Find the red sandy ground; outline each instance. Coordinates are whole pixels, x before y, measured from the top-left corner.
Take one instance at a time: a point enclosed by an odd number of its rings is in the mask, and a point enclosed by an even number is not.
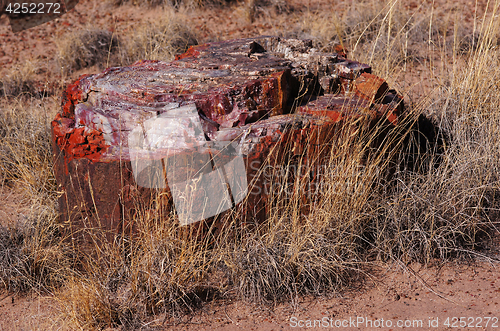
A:
[[[397,323],[412,323],[404,330],[494,330],[500,328],[500,276],[498,265],[481,262],[474,265],[464,265],[448,264],[440,268],[415,265],[410,269],[395,265],[383,267],[358,288],[354,288],[333,298],[303,298],[297,303],[280,305],[274,308],[249,304],[244,302],[218,301],[207,305],[195,313],[178,320],[162,318],[152,322],[149,326],[162,326],[166,329],[201,330],[280,330],[308,329],[316,324],[316,329],[336,328],[334,324],[347,326],[337,329],[352,330],[398,330]],[[49,296],[36,296],[21,298],[4,296],[0,302],[0,330],[22,330],[71,329],[57,317],[57,303]],[[461,327],[460,318],[468,323],[466,327]],[[383,321],[385,327],[376,327]],[[445,326],[447,319],[450,327]],[[454,328],[455,317],[458,318]]]
[[[395,265],[376,266],[361,285],[331,298],[302,298],[299,303],[281,305],[273,308],[248,304],[244,302],[218,301],[208,304],[198,311],[179,320],[172,319],[153,321],[149,326],[162,325],[167,329],[204,330],[285,330],[311,327],[330,326],[354,319],[356,324],[349,323],[343,330],[399,329],[397,323],[418,323],[412,327],[405,330],[500,330],[500,280],[499,265],[483,258],[473,264],[446,264],[440,267],[426,267],[414,265],[410,269]],[[124,6],[118,8],[103,5],[95,0],[82,0],[73,11],[55,21],[15,34],[11,32],[5,16],[0,17],[0,70],[12,68],[22,64],[27,60],[36,60],[43,64],[38,72],[38,79],[62,86],[84,72],[96,73],[97,68],[87,68],[63,80],[54,69],[56,52],[55,39],[71,31],[91,25],[111,30],[122,31],[133,28],[134,22],[158,18],[158,11],[143,8]],[[58,317],[57,303],[52,296],[31,294],[27,297],[14,297],[0,292],[0,330],[72,330],[69,326]],[[189,15],[192,25],[198,31],[201,42],[276,33],[286,27],[286,22],[263,16],[250,25],[237,11],[225,8],[196,10]],[[0,186],[0,215],[1,225],[6,225],[22,216],[28,207],[19,203],[20,192]],[[295,2],[295,6],[308,6],[312,8],[326,7],[335,2],[317,0],[306,3]],[[496,237],[487,253],[490,258],[500,259],[499,241]],[[471,1],[460,1],[452,4],[457,7],[474,8],[475,3]],[[463,23],[471,25],[471,9]],[[410,0],[406,2],[410,8],[416,4]],[[446,1],[436,1],[436,6],[443,5]],[[484,8],[486,1],[481,1],[479,7]],[[378,327],[383,319],[385,328]],[[388,327],[388,321],[392,322],[392,327]],[[342,7],[343,2],[335,4]],[[444,324],[448,319],[449,327]]]

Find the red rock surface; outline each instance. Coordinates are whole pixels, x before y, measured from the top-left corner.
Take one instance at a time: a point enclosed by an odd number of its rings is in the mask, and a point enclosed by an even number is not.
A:
[[[60,199],[61,219],[76,229],[97,227],[108,230],[110,235],[133,230],[133,219],[139,215],[138,206],[150,206],[158,191],[164,192],[160,208],[164,218],[175,209],[181,225],[220,218],[227,209],[236,208],[242,212],[242,221],[251,222],[262,220],[269,215],[275,183],[293,186],[297,175],[310,184],[318,181],[318,176],[291,171],[279,179],[270,179],[262,169],[296,169],[300,163],[320,169],[338,139],[343,139],[338,133],[348,119],[365,118],[369,127],[381,121],[396,125],[403,110],[402,98],[381,79],[372,75],[370,66],[345,59],[346,50],[339,54],[321,53],[308,41],[270,37],[257,37],[194,46],[170,63],[158,61],[140,61],[128,67],[110,68],[99,74],[83,76],[67,88],[63,96],[62,111],[52,123],[56,178],[64,193]],[[315,192],[302,192],[305,213]],[[201,188],[194,184],[194,177],[203,178]]]

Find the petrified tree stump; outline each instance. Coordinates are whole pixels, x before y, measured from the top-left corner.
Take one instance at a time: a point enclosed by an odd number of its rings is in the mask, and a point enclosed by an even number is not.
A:
[[[149,209],[167,215],[174,212],[181,225],[196,224],[230,210],[239,210],[242,223],[263,220],[270,213],[270,182],[265,172],[266,167],[292,169],[305,161],[320,167],[327,159],[345,120],[359,117],[368,127],[383,121],[389,125],[396,126],[403,111],[402,98],[389,88],[385,81],[371,74],[371,68],[335,53],[321,53],[312,47],[312,42],[274,37],[257,37],[195,46],[169,63],[158,61],[140,61],[128,67],[110,68],[99,74],[83,76],[67,88],[63,95],[62,110],[52,122],[56,178],[64,193],[60,199],[61,220],[74,229],[95,228],[108,230],[111,236],[133,230],[133,219],[146,215]],[[284,175],[292,181],[297,174]]]

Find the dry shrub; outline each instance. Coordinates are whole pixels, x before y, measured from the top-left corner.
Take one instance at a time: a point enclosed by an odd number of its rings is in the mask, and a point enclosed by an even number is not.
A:
[[[31,206],[25,216],[11,224],[0,227],[0,287],[10,292],[25,292],[32,291],[43,292],[52,290],[64,282],[70,264],[61,242],[57,220],[56,188],[52,170],[52,158],[50,144],[50,120],[53,116],[55,108],[49,109],[42,106],[42,99],[17,99],[1,100],[0,109],[0,183],[4,189],[12,185],[21,189],[24,204]]]
[[[57,222],[57,214],[56,209],[50,210],[37,210],[36,215],[24,220],[20,220],[9,226],[0,226],[0,288],[9,292],[19,294],[34,291],[38,293],[44,293],[51,292],[65,283],[70,265],[70,260],[62,245]]]
[[[3,71],[0,80],[0,97],[17,97],[21,95],[28,95],[35,96],[37,95],[35,77],[39,68],[37,62],[26,61],[24,64],[17,67],[11,68],[8,72]]]
[[[184,15],[179,12],[175,12],[171,10],[165,10],[162,20],[153,22],[149,21],[135,28],[131,34],[125,36],[126,41],[125,45],[122,49],[122,64],[129,64],[139,60],[154,60],[171,61],[176,54],[185,52],[189,46],[197,44],[196,36],[185,23]]]
[[[63,74],[67,74],[77,70],[95,65],[99,65],[100,69],[107,67],[112,63],[117,64],[117,59],[113,55],[119,49],[120,45],[118,37],[111,32],[93,28],[89,28],[70,33],[56,41],[58,51],[58,55],[59,66]]]
[[[133,28],[129,34],[122,36],[106,31],[93,29],[81,30],[69,34],[57,41],[58,51],[58,60],[63,74],[68,74],[74,71],[96,65],[101,69],[118,65],[129,65],[138,60],[158,60],[169,61],[173,60],[175,54],[184,52],[188,47],[197,43],[195,36],[182,20],[182,13],[166,10],[162,20],[153,22],[149,21]]]

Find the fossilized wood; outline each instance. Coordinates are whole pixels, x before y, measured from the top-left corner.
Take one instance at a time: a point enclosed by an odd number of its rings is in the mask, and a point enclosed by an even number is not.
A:
[[[187,181],[193,173],[206,174],[203,190],[193,188],[189,194],[209,203],[185,207],[192,215],[183,215],[177,210],[180,224],[201,223],[188,217],[216,219],[229,208],[240,211],[241,222],[258,222],[269,216],[272,197],[278,190],[263,190],[272,183],[262,170],[266,168],[293,169],[306,161],[311,167],[318,167],[325,163],[331,150],[342,136],[337,134],[352,118],[369,127],[381,122],[396,126],[403,112],[402,97],[389,88],[385,81],[373,75],[368,65],[349,60],[339,54],[322,53],[314,49],[311,41],[265,37],[258,37],[193,46],[170,63],[158,61],[140,61],[128,67],[110,68],[99,74],[83,76],[67,88],[63,95],[62,109],[52,123],[56,178],[64,194],[60,198],[61,220],[75,229],[97,227],[109,231],[110,236],[134,231],[133,221],[149,208],[167,217],[181,202],[177,197],[178,183],[184,183],[180,190],[188,189]],[[298,176],[303,176],[305,184],[316,181],[315,176],[286,172],[279,185],[294,185]],[[230,194],[220,200],[220,210],[207,210],[214,193],[226,189]],[[235,162],[242,162],[245,172],[238,171]],[[306,213],[310,196],[303,194]],[[249,184],[246,188],[238,187],[242,183]],[[154,199],[161,192],[161,200]],[[209,187],[213,194],[205,193]]]

